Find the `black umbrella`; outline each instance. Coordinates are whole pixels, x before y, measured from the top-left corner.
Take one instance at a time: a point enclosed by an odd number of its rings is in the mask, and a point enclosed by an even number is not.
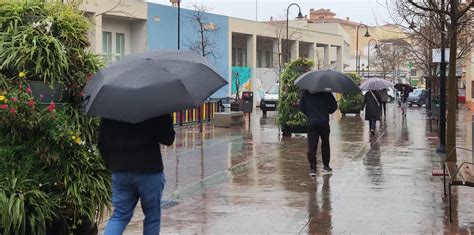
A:
[[[89,115],[132,123],[137,123],[157,116],[200,106],[206,99],[220,88],[227,84],[226,80],[209,64],[205,58],[193,52],[161,50],[155,52],[125,56],[119,61],[98,72],[86,86],[84,93],[84,100],[85,112]]]
[[[359,86],[348,76],[343,73],[331,70],[320,70],[316,71],[311,71],[306,73],[302,75],[295,81],[295,85],[301,89],[307,90],[311,93],[324,92],[334,92],[346,94],[355,93],[361,92]]]
[[[405,90],[409,91],[407,92],[412,92],[414,90],[413,87],[408,84],[402,83],[398,83],[394,85],[395,89],[400,90],[398,91],[403,91],[403,87],[405,87]]]

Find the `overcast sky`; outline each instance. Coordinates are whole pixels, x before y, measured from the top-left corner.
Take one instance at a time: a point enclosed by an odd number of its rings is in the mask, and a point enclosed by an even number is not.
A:
[[[387,11],[384,6],[386,0],[297,0],[292,0],[288,1],[280,0],[188,0],[181,0],[181,6],[185,8],[190,8],[194,3],[203,4],[211,8],[210,12],[218,14],[253,20],[256,18],[256,4],[258,7],[258,12],[257,16],[259,21],[267,20],[272,16],[275,18],[286,18],[286,9],[290,3],[296,3],[301,6],[303,15],[309,15],[309,8],[319,9],[322,8],[329,9],[337,14],[336,17],[345,19],[347,17],[356,22],[362,22],[371,25],[382,24],[387,23]],[[296,6],[290,7],[290,19],[297,16],[298,10]],[[170,0],[150,0],[148,1],[165,5],[170,5]]]

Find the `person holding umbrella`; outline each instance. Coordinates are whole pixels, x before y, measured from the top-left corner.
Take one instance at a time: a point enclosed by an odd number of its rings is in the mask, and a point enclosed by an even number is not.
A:
[[[310,71],[302,75],[295,80],[295,85],[304,91],[300,99],[299,106],[300,111],[307,116],[308,146],[308,151],[307,155],[310,166],[310,171],[309,175],[313,177],[316,176],[316,153],[320,137],[322,142],[321,145],[323,165],[322,171],[328,173],[332,172],[330,165],[330,145],[329,138],[330,132],[329,119],[329,115],[335,112],[337,108],[337,103],[331,92],[343,93],[347,94],[361,92],[357,84],[349,77],[342,73],[330,70],[321,70],[317,71]]]
[[[99,131],[99,149],[108,169],[112,172],[112,202],[114,209],[111,217],[105,229],[105,235],[113,235],[122,234],[133,215],[134,209],[139,199],[145,216],[143,234],[159,234],[161,222],[161,199],[166,180],[163,171],[163,162],[159,144],[170,146],[174,143],[175,133],[171,115],[164,115],[135,124],[107,119],[102,119]]]
[[[128,55],[98,72],[87,84],[84,90],[84,111],[88,115],[102,118],[99,133],[99,149],[108,169],[112,172],[112,196],[113,212],[105,230],[105,235],[119,235],[123,233],[132,217],[136,205],[139,199],[145,216],[143,230],[143,235],[155,235],[160,233],[161,219],[161,200],[165,183],[164,167],[160,150],[160,144],[169,145],[173,144],[175,136],[174,126],[170,113],[182,110],[199,107],[208,97],[228,83],[205,58],[193,52],[166,50]]]
[[[320,92],[312,94],[308,91],[304,91],[300,99],[299,106],[300,111],[307,116],[308,150],[307,155],[310,166],[310,176],[316,176],[316,167],[317,163],[316,156],[319,140],[321,138],[321,147],[323,166],[323,172],[331,172],[332,170],[329,165],[330,161],[330,148],[329,137],[330,133],[329,118],[329,114],[334,113],[337,109],[337,103],[332,93],[326,92]]]
[[[380,120],[381,114],[381,98],[379,93],[375,91],[370,90],[365,94],[364,99],[363,106],[365,109],[365,120],[369,121],[369,125],[370,131],[372,135],[375,135],[376,125],[376,121]]]
[[[409,93],[413,91],[413,88],[409,85],[405,83],[399,83],[395,85],[395,88],[401,92],[400,97],[402,113],[402,115],[405,119],[406,116],[407,110],[407,102],[409,95]]]
[[[383,115],[386,116],[387,103],[389,98],[388,96],[388,92],[386,88],[379,91],[379,92],[381,100],[381,103],[383,111]]]
[[[384,101],[385,101],[385,106],[388,99],[387,88],[394,87],[392,83],[384,79],[378,78],[372,78],[365,81],[361,86],[362,90],[368,91],[364,97],[363,107],[365,107],[365,120],[369,121],[369,125],[370,131],[374,136],[375,132],[377,119],[379,121],[382,114],[382,106],[384,106],[384,113],[386,109],[384,105]],[[385,100],[381,96],[381,93],[385,93],[386,97]]]

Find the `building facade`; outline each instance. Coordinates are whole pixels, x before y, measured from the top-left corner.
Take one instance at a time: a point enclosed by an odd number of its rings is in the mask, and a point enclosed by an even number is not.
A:
[[[219,98],[233,96],[237,90],[236,84],[240,91],[254,91],[254,104],[258,105],[261,97],[279,78],[279,72],[289,58],[305,57],[315,61],[315,67],[319,69],[330,68],[343,71],[344,67],[350,66],[350,37],[339,24],[331,24],[321,25],[311,24],[306,21],[290,21],[288,29],[289,37],[286,41],[286,22],[259,22],[208,13],[204,13],[205,27],[213,28],[206,33],[206,42],[213,45],[207,48],[213,51],[213,56],[207,56],[210,63],[214,65],[224,78],[228,79],[229,85],[216,92],[212,97]],[[144,52],[156,49],[178,49],[178,11],[176,5],[169,6],[136,0],[124,0],[118,4],[111,1],[85,0],[80,8],[91,21],[93,28],[90,34],[91,49],[102,56],[108,62],[112,62],[127,54]],[[196,15],[196,11],[180,8],[180,40],[179,45],[181,50],[192,50],[196,44],[202,42],[198,24],[192,17]]]

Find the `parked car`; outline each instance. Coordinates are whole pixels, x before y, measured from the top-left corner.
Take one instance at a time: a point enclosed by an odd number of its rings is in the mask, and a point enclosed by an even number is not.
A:
[[[394,101],[397,96],[396,93],[397,91],[394,89],[390,87],[390,88],[387,89],[388,96],[389,98],[388,102],[390,103]]]
[[[465,89],[458,89],[458,103],[465,103],[466,101],[466,96]]]
[[[275,84],[268,90],[262,98],[260,102],[260,108],[262,111],[265,116],[267,112],[268,111],[275,111],[277,107],[279,96],[279,84]]]
[[[426,100],[428,92],[424,89],[415,89],[413,92],[409,93],[409,96],[407,100],[408,105],[410,106],[414,105],[421,106],[425,104],[426,104]]]

